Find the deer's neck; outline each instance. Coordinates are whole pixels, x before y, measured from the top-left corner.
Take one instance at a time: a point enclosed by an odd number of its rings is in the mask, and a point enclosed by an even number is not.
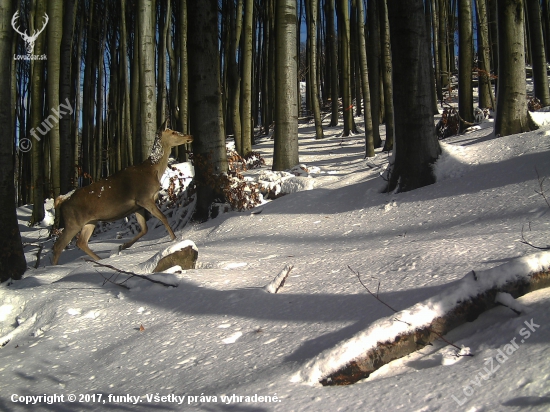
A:
[[[159,182],[167,167],[169,158],[171,147],[166,147],[159,142],[161,141],[155,140],[151,153],[148,159],[151,163],[152,167],[157,171]]]

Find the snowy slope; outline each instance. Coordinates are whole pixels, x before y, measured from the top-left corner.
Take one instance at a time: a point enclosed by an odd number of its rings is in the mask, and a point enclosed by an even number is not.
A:
[[[347,387],[322,387],[295,376],[307,375],[309,363],[393,313],[366,293],[347,266],[361,273],[363,281],[374,291],[380,281],[379,297],[400,311],[453,288],[468,272],[487,270],[536,251],[520,242],[523,225],[529,240],[542,246],[549,243],[549,208],[539,194],[537,175],[550,176],[550,129],[495,139],[488,128],[445,140],[444,153],[436,168],[438,183],[415,191],[397,194],[379,193],[385,183],[380,176],[389,161],[384,153],[365,162],[362,137],[339,138],[340,128],[326,129],[327,140],[315,141],[312,124],[300,128],[300,163],[320,168],[312,189],[293,193],[246,212],[224,214],[203,224],[191,224],[176,233],[179,240],[191,239],[199,249],[198,269],[165,276],[179,285],[170,289],[135,279],[128,290],[104,281],[115,272],[81,261],[85,255],[77,249],[64,250],[58,267],[51,267],[46,243],[39,269],[29,269],[23,280],[0,287],[0,340],[7,343],[0,350],[0,410],[104,411],[108,410],[297,411],[372,410],[463,411],[549,410],[550,406],[550,311],[550,290],[542,290],[517,299],[524,311],[519,315],[501,306],[447,335],[456,345],[469,347],[474,357],[455,357],[456,349],[440,342],[381,368],[367,379]],[[110,252],[131,236],[116,240],[116,229],[91,238],[90,246],[108,264],[130,271],[171,244],[162,225],[119,255]],[[20,208],[21,229],[25,242],[37,242],[46,235],[46,229],[28,228],[29,208]],[[263,290],[286,265],[294,265],[284,285],[276,295]],[[273,141],[265,139],[254,148],[262,152],[270,168]],[[37,247],[26,247],[28,266],[35,266]],[[59,398],[34,398],[35,406],[24,406],[25,396],[55,395]],[[514,338],[518,347],[512,353],[507,346]],[[76,404],[68,401],[69,394],[77,395]],[[528,327],[528,339],[520,332]]]

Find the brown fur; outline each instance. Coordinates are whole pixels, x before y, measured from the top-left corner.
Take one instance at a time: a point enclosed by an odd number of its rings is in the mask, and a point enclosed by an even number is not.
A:
[[[166,129],[159,132],[160,143],[164,152],[158,162],[153,163],[150,157],[141,164],[129,167],[111,176],[78,189],[69,197],[60,196],[55,200],[56,224],[63,224],[65,228],[53,247],[53,265],[57,264],[61,253],[74,236],[81,231],[76,245],[94,259],[99,261],[100,257],[89,248],[88,241],[94,230],[96,223],[100,221],[114,221],[135,213],[141,230],[132,240],[122,245],[121,249],[127,248],[134,244],[137,240],[147,233],[147,228],[144,209],[148,211],[163,223],[173,240],[175,236],[166,219],[155,203],[158,196],[160,184],[160,179],[166,169],[171,148],[194,141],[192,136]]]

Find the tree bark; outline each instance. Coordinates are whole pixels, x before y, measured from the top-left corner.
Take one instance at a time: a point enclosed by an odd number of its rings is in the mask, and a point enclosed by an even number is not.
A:
[[[74,29],[77,9],[76,4],[76,0],[68,0],[65,4],[65,9],[63,13],[63,31],[60,49],[60,72],[59,101],[64,104],[68,101],[74,109],[76,106],[74,100],[71,99],[71,76]],[[60,146],[60,160],[59,164],[60,180],[60,193],[67,193],[70,189],[70,183],[73,175],[72,166],[72,142],[71,125],[77,117],[76,112],[69,116],[68,113],[61,118],[59,124]]]
[[[409,0],[405,2],[388,2],[388,9],[392,46],[395,124],[395,135],[396,143],[394,164],[390,171],[388,191],[408,191],[434,183],[435,179],[432,173],[432,166],[441,151],[435,132],[432,110],[432,97],[429,84],[432,79],[432,67],[429,55],[429,46],[424,19],[423,0]]]
[[[139,33],[139,46],[140,52],[139,56],[140,68],[140,102],[141,124],[141,155],[142,159],[146,159],[153,144],[157,128],[156,102],[155,64],[154,31],[154,14],[153,0],[139,0],[138,4],[139,30],[135,31]]]
[[[44,178],[44,140],[48,131],[48,127],[43,123],[44,117],[44,62],[41,60],[33,60],[31,66],[31,71],[32,75],[31,82],[31,127],[30,131],[34,138],[32,141],[32,188],[33,212],[31,218],[30,224],[34,225],[39,223],[43,220],[45,215],[44,206],[45,195],[44,190],[45,179]],[[32,30],[36,27],[41,27],[43,23],[43,18],[46,12],[46,5],[44,0],[37,0],[36,5]],[[44,40],[45,36],[38,36],[34,49],[34,54],[39,55],[44,54]],[[40,140],[35,137],[36,135]]]
[[[524,24],[523,0],[499,0],[497,10],[499,58],[497,101],[495,124],[495,136],[505,136],[530,131],[531,127],[528,116],[526,96],[525,69]]]
[[[478,52],[479,60],[478,85],[479,107],[484,108],[495,108],[495,100],[492,88],[490,75],[491,69],[491,64],[489,40],[489,31],[488,14],[486,0],[476,0],[476,4],[478,20]]]
[[[355,132],[353,125],[353,108],[351,96],[351,69],[350,46],[350,25],[348,1],[346,0],[338,0],[337,16],[338,18],[338,27],[340,42],[340,54],[341,58],[340,65],[342,84],[342,90],[341,88],[343,109],[344,127],[343,136],[349,136],[351,132]]]
[[[11,78],[16,75],[12,71],[12,39],[13,31],[10,22],[13,13],[11,0],[0,0],[0,74],[0,88],[3,92],[3,96],[0,100],[0,125],[4,135],[0,142],[0,233],[3,233],[0,237],[0,283],[12,278],[16,280],[21,278],[26,269],[26,263],[17,220],[15,204],[14,167],[14,158],[13,154],[14,140],[12,98]]]
[[[380,86],[381,80],[380,74],[381,44],[379,18],[379,10],[380,0],[370,0],[367,5],[368,37],[368,54],[367,54],[369,73],[369,81],[372,125],[373,131],[373,143],[375,148],[381,147],[381,140],[379,131],[381,112],[381,95],[382,91]]]
[[[253,0],[244,0],[243,45],[242,83],[241,102],[242,109],[241,114],[241,145],[242,155],[248,155],[252,150],[253,131],[252,116],[252,65],[253,55],[252,40],[254,4]]]
[[[352,0],[356,3],[357,11],[357,25],[359,56],[359,62],[361,78],[363,102],[364,108],[363,112],[365,136],[365,157],[375,157],[374,147],[374,143],[372,114],[370,96],[370,91],[368,67],[366,52],[365,30],[364,23],[365,16],[363,2],[362,0]]]
[[[338,125],[338,65],[337,58],[338,54],[334,15],[335,11],[334,6],[334,0],[326,0],[325,6],[326,10],[327,40],[327,59],[329,63],[330,69],[329,75],[330,83],[331,113],[331,120],[329,126],[333,127]]]
[[[277,87],[275,91],[275,135],[273,165],[273,170],[285,170],[291,168],[299,163],[298,146],[298,105],[296,81],[297,77],[296,19],[296,0],[277,0],[276,5],[276,18],[275,22],[276,28],[276,81]]]
[[[543,107],[550,106],[550,94],[548,82],[547,65],[542,26],[540,4],[539,0],[525,0],[528,19],[529,35],[531,50],[534,88],[535,97],[539,99]]]
[[[319,0],[308,0],[306,10],[309,16],[308,20],[309,24],[307,28],[309,41],[310,41],[310,58],[308,74],[308,82],[311,86],[311,100],[315,125],[316,139],[320,139],[324,138],[321,118],[320,103],[319,86],[317,76],[318,72],[317,67],[317,20]]]
[[[392,69],[391,50],[390,31],[387,8],[387,4],[386,0],[382,0],[380,4],[381,37],[382,41],[382,74],[384,94],[385,116],[386,134],[386,138],[383,149],[384,153],[393,149],[394,137],[394,120],[393,97]]]
[[[459,98],[459,114],[462,119],[470,124],[474,122],[473,107],[472,72],[473,68],[473,36],[472,13],[472,0],[459,0],[458,24],[459,26],[459,84],[458,88]],[[461,121],[461,125],[460,130],[462,131],[470,125]]]
[[[210,182],[212,175],[218,175],[227,171],[227,159],[221,100],[220,72],[217,30],[212,29],[218,27],[217,14],[217,0],[204,0],[204,1],[188,3],[188,18],[189,26],[188,30],[189,78],[189,108],[191,124],[191,132],[194,138],[193,142],[197,188],[197,204],[194,216],[195,220],[203,221],[208,219],[211,204],[219,194],[219,188],[213,186]]]

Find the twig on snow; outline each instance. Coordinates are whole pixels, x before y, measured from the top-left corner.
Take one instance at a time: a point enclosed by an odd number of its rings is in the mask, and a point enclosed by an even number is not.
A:
[[[380,285],[380,281],[378,281],[377,292],[376,295],[365,285],[361,279],[359,272],[354,271],[348,264],[349,270],[357,277],[362,286],[366,289],[368,293],[376,299],[395,313],[399,312],[398,311],[382,300],[378,296],[378,292]],[[444,338],[442,335],[430,328],[429,330],[436,335],[442,340],[446,343],[454,347],[460,351],[462,351],[462,348]],[[404,323],[410,326],[410,324],[397,318],[393,318],[396,320]],[[473,356],[473,354],[467,354],[465,355],[459,355],[462,356]]]
[[[155,283],[160,284],[167,287],[177,287],[177,285],[171,284],[166,283],[155,279],[153,279],[147,276],[137,274],[133,272],[126,271],[107,264],[103,264],[93,260],[89,259],[84,259],[84,261],[92,263],[99,266],[108,268],[114,270],[119,273],[127,275],[131,277],[136,277]],[[117,283],[112,281],[104,276],[104,279],[109,282],[128,288],[126,285],[122,285],[127,279],[121,283]]]

